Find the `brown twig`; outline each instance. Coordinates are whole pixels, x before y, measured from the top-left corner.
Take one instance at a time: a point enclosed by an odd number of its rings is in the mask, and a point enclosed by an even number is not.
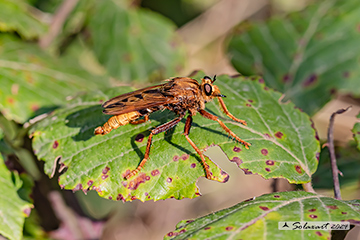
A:
[[[64,0],[62,4],[57,10],[52,20],[48,33],[45,35],[40,39],[39,40],[39,44],[43,49],[47,48],[59,33],[60,32],[65,21],[68,16],[77,4],[79,0]]]
[[[341,195],[340,188],[338,173],[342,175],[337,166],[335,152],[334,145],[333,132],[335,116],[338,114],[341,114],[345,112],[351,108],[351,106],[348,107],[344,109],[340,109],[335,112],[331,115],[330,120],[328,131],[328,148],[330,153],[330,157],[332,170],[334,186],[334,195],[335,199],[341,199]]]
[[[257,0],[259,1],[244,0],[240,1],[236,0],[221,0],[205,12],[179,29],[178,32],[183,39],[187,46],[188,51],[191,56],[216,39],[224,35],[240,22],[257,12],[269,3],[267,0]]]

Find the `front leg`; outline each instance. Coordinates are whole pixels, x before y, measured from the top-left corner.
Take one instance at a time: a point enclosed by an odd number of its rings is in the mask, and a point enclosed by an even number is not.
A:
[[[190,114],[187,118],[185,125],[184,132],[184,134],[187,140],[190,144],[200,156],[202,163],[206,173],[206,178],[211,180],[211,175],[209,169],[209,167],[205,160],[205,158],[203,154],[200,150],[195,144],[188,136],[190,131],[192,121],[192,117]]]
[[[220,97],[218,97],[218,102],[219,100],[220,105],[222,108],[225,114],[229,117],[235,121],[239,122],[244,125],[246,126],[247,124],[245,120],[242,120],[235,117],[229,112],[222,98]]]
[[[213,115],[208,112],[204,110],[200,110],[199,113],[204,117],[211,120],[216,121],[217,121],[224,130],[233,137],[239,142],[243,144],[245,147],[245,148],[249,149],[249,147],[251,144],[241,139],[226,126],[217,116]]]

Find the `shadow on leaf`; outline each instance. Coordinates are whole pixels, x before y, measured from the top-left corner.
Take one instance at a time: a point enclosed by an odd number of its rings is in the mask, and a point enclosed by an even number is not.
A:
[[[86,141],[95,136],[94,133],[94,129],[98,126],[102,126],[111,116],[103,114],[101,105],[97,105],[80,110],[70,114],[66,118],[66,126],[73,128],[80,128],[79,133],[71,138],[75,141]]]

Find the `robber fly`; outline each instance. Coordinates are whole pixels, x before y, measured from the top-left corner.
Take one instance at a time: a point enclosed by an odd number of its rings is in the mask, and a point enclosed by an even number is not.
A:
[[[190,144],[200,156],[206,173],[206,178],[211,179],[211,175],[203,154],[200,150],[189,137],[189,134],[192,122],[192,116],[199,112],[204,117],[211,120],[217,121],[225,131],[248,149],[250,144],[242,140],[227,127],[217,116],[213,115],[205,110],[205,104],[216,97],[225,114],[230,118],[246,126],[246,122],[235,117],[228,111],[222,99],[225,96],[221,94],[219,88],[213,84],[216,79],[215,75],[212,81],[211,77],[205,76],[200,85],[196,79],[185,77],[177,77],[172,79],[166,80],[166,83],[141,89],[115,97],[105,102],[102,106],[104,108],[103,113],[110,115],[114,115],[102,126],[95,128],[95,135],[104,135],[109,133],[114,129],[127,124],[137,124],[145,122],[149,120],[149,114],[166,109],[174,112],[177,116],[176,118],[151,130],[147,143],[146,150],[144,157],[137,168],[126,175],[125,180],[137,174],[148,160],[153,136],[170,129],[177,125],[185,116],[188,111],[189,114],[185,122],[184,134],[187,140]]]

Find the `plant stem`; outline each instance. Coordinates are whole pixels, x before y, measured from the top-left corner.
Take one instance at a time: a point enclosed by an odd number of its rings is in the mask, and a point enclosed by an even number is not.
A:
[[[65,0],[57,10],[52,20],[49,30],[50,31],[39,40],[39,45],[44,49],[48,47],[60,32],[66,19],[71,12],[77,4],[79,0]]]
[[[333,132],[335,116],[338,114],[341,114],[345,112],[351,108],[351,106],[350,106],[345,109],[340,109],[335,112],[331,115],[330,120],[328,131],[328,148],[330,153],[330,157],[332,170],[334,186],[334,195],[335,199],[341,199],[341,195],[340,188],[339,179],[338,175],[340,172],[337,166],[335,152],[334,145]]]

